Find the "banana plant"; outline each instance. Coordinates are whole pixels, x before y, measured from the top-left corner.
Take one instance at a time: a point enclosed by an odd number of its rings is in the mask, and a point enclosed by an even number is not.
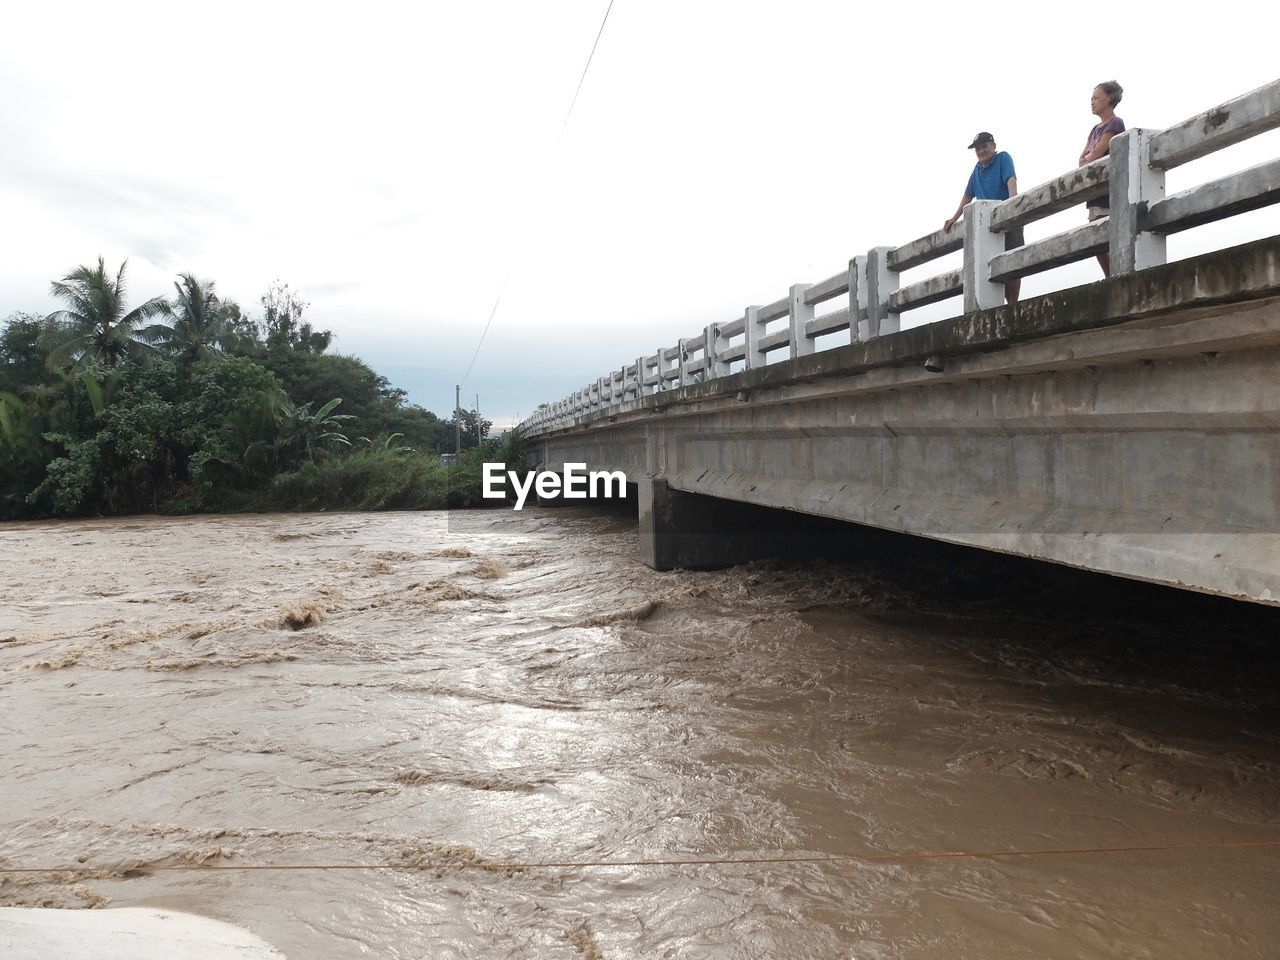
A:
[[[288,459],[291,455],[304,454],[307,459],[314,461],[317,451],[326,446],[350,446],[350,441],[343,429],[344,422],[357,419],[353,416],[332,413],[342,402],[341,398],[334,398],[312,414],[310,402],[298,406],[286,396],[281,395],[276,402],[277,421],[280,432],[276,446]]]

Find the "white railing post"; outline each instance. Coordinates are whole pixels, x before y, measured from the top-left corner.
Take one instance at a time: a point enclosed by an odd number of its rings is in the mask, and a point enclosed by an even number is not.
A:
[[[867,271],[869,267],[866,253],[861,253],[849,262],[849,274],[858,276],[858,290],[855,295],[854,288],[849,287],[849,309],[852,315],[851,320],[858,319],[858,340],[869,340],[872,335],[872,311],[870,311],[870,282]],[[848,337],[855,337],[851,329]]]
[[[642,398],[645,394],[645,387],[644,383],[645,377],[645,358],[642,356],[636,358],[636,400]]]
[[[1165,196],[1165,173],[1150,165],[1150,140],[1155,131],[1135,127],[1113,138],[1110,143],[1110,204],[1109,225],[1110,271],[1113,277],[1166,263],[1166,239],[1164,235],[1143,231],[1141,221],[1147,207]]]
[[[865,276],[866,256],[858,256],[849,260],[847,277],[848,287],[849,335],[850,343],[855,343],[863,339],[861,325],[864,321],[866,307],[865,303],[866,289]]]
[[[1000,202],[995,200],[974,200],[965,207],[963,222],[964,238],[962,275],[964,313],[968,313],[1000,306],[1004,303],[1004,285],[989,281],[992,257],[1004,251],[1004,237],[991,230],[991,210]]]
[[[816,315],[814,306],[805,303],[804,294],[813,285],[805,283],[790,286],[790,338],[789,349],[791,358],[812,354],[815,348],[815,341],[807,336],[806,323]]]
[[[704,360],[706,367],[706,379],[712,379],[728,375],[729,371],[729,364],[720,359],[724,339],[720,335],[720,324],[713,322],[706,327],[705,334]]]
[[[665,375],[672,367],[667,356],[668,347],[659,347],[656,352],[657,358],[657,367],[658,379],[657,390],[662,391],[667,390],[667,381]]]
[[[888,296],[897,290],[899,285],[899,275],[887,268],[887,255],[894,248],[886,246],[872,248],[867,255],[867,309],[868,317],[867,338],[870,339],[881,335],[899,332],[900,324],[898,313],[888,311]]]
[[[759,350],[759,343],[762,337],[761,325],[759,321],[759,305],[750,305],[745,308],[744,317],[744,369],[753,369],[765,366],[766,362],[766,354]]]

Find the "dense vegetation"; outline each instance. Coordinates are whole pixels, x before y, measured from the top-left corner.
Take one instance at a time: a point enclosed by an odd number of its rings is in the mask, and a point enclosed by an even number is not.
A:
[[[467,412],[461,417],[462,451],[453,467],[441,465],[439,453],[454,448],[455,424],[404,400],[406,395],[357,358],[327,353],[333,337],[301,319],[307,304],[279,283],[262,298],[262,317],[247,317],[235,302],[218,297],[214,283],[184,273],[175,284],[175,294],[127,309],[125,265],[112,275],[100,257],[96,267],[80,266],[51,288],[65,308],[47,316],[15,312],[0,325],[0,519],[126,513],[290,509],[411,509],[478,504],[481,461],[519,459],[514,438],[504,446],[482,439],[490,424]]]

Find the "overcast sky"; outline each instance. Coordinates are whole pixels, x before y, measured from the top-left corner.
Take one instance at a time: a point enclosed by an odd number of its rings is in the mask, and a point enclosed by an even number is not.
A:
[[[974,4],[616,0],[568,126],[563,122],[609,0],[221,4],[123,3],[9,5],[0,65],[0,191],[4,244],[0,312],[53,310],[47,287],[80,263],[129,258],[132,302],[171,292],[175,274],[192,270],[253,311],[273,278],[284,280],[311,302],[307,319],[338,334],[333,350],[362,357],[426,407],[446,416],[501,288],[504,292],[487,338],[463,387],[464,405],[504,423],[707,325],[839,272],[850,256],[876,245],[901,243],[936,229],[955,208],[974,158],[965,148],[975,131],[990,130],[1014,158],[1023,190],[1071,169],[1093,122],[1088,99],[1095,83],[1116,78],[1127,90],[1117,113],[1131,126],[1164,127],[1277,78],[1277,15],[1255,0],[1189,4],[1010,4],[1002,14]],[[1280,232],[1279,207],[1170,238],[1172,257]],[[1170,174],[1170,192],[1278,155],[1276,131]],[[1025,281],[1024,296],[1096,278],[1096,264],[1077,264]],[[1081,208],[1028,228],[1029,240],[1085,220]],[[906,315],[906,325],[956,314],[958,300]],[[911,273],[908,282],[938,271],[945,262]]]

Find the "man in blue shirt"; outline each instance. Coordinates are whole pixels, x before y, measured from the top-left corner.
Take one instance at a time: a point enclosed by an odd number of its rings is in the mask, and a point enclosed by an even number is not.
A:
[[[968,149],[974,149],[978,161],[967,183],[963,197],[954,214],[944,224],[944,230],[950,230],[960,218],[964,209],[973,199],[996,200],[1005,200],[1017,195],[1017,182],[1013,159],[1007,152],[997,151],[993,135],[985,131],[977,134]],[[1005,233],[1005,250],[1011,250],[1024,244],[1023,231],[1019,228]],[[1020,278],[1005,282],[1006,301],[1011,304],[1018,301],[1020,290]]]

